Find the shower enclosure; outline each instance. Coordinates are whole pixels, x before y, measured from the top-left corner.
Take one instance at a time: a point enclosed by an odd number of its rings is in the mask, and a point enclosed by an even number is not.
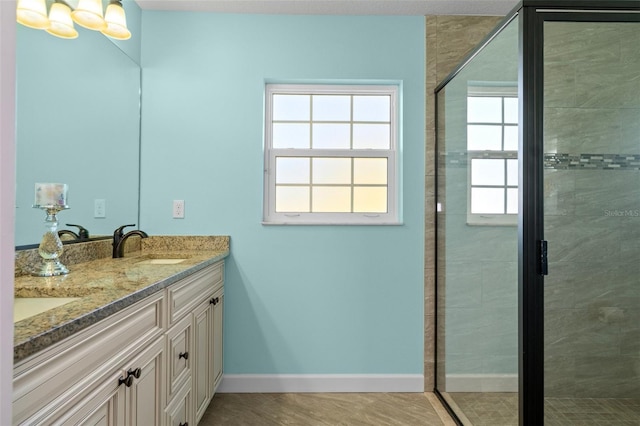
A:
[[[437,114],[437,329],[436,392],[462,425],[640,425],[640,3],[636,1],[529,1],[523,1],[436,90]]]

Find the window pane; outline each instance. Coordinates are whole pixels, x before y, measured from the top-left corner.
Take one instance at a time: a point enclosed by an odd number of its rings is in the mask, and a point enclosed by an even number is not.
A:
[[[354,184],[387,184],[387,158],[354,158]]]
[[[275,208],[276,212],[309,212],[309,199],[310,191],[309,187],[298,187],[276,186],[276,204]]]
[[[309,124],[279,123],[273,123],[273,148],[310,148],[310,135]]]
[[[504,188],[471,188],[471,212],[474,214],[503,214],[505,210],[504,207],[505,200],[504,199]]]
[[[273,97],[273,120],[302,121],[310,121],[310,95],[279,95],[275,94]]]
[[[310,158],[292,157],[276,157],[276,183],[281,184],[285,183],[292,184],[306,184],[310,183]]]
[[[269,120],[265,132],[265,162],[264,223],[284,224],[365,223],[385,223],[398,221],[395,194],[400,192],[396,170],[397,106],[395,100],[399,89],[393,85],[378,86],[340,85],[266,84],[265,120]]]
[[[516,188],[508,188],[507,191],[507,206],[506,213],[509,214],[517,214],[518,212],[518,189]]]
[[[505,97],[504,100],[504,122],[509,123],[518,124],[518,98],[512,97]]]
[[[351,212],[351,192],[350,187],[321,187],[313,186],[312,212]]]
[[[467,148],[470,150],[502,150],[502,126],[498,125],[467,125]]]
[[[518,151],[518,126],[504,126],[504,150],[509,151]]]
[[[363,213],[387,213],[387,187],[354,187],[354,212]]]
[[[471,183],[473,186],[480,185],[504,185],[505,179],[505,170],[504,168],[505,160],[501,159],[472,159],[472,168]]]
[[[502,97],[468,97],[467,102],[467,122],[472,123],[502,123]]]
[[[350,128],[349,124],[313,124],[313,149],[350,149]]]
[[[351,184],[351,158],[313,158],[313,184]]]
[[[353,149],[390,149],[390,124],[353,124]]]
[[[353,121],[375,121],[390,122],[390,96],[354,96],[353,101]]]
[[[351,116],[350,96],[322,95],[313,95],[313,121],[349,121]]]
[[[507,160],[507,185],[512,186],[518,186],[518,160],[514,159]]]

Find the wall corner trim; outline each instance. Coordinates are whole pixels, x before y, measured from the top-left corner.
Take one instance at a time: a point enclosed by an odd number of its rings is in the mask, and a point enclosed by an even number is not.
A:
[[[218,393],[301,393],[324,392],[424,392],[424,378],[422,374],[224,374]]]

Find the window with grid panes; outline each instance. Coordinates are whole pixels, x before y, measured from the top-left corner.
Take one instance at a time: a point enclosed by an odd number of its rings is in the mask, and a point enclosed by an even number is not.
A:
[[[469,87],[467,99],[467,146],[469,162],[469,181],[467,223],[477,225],[517,225],[518,203],[518,100],[515,87]]]
[[[397,213],[396,163],[397,143],[397,86],[325,85],[309,85],[267,84],[266,89],[265,128],[265,165],[264,224],[393,224],[398,222]]]

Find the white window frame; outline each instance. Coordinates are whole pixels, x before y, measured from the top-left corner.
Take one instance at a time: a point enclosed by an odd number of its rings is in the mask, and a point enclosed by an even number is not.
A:
[[[512,86],[490,86],[492,85],[472,86],[468,87],[467,97],[499,97],[503,99],[503,115],[501,125],[503,129],[502,138],[502,150],[486,150],[482,151],[472,150],[468,150],[468,160],[467,173],[468,177],[467,194],[467,224],[475,226],[517,226],[518,214],[506,213],[472,213],[472,188],[477,187],[485,187],[482,185],[472,185],[472,164],[474,159],[502,159],[504,160],[513,159],[517,160],[517,151],[507,150],[504,149],[504,128],[513,125],[504,122],[504,98],[517,98],[517,83]],[[506,208],[506,197],[507,189],[514,188],[519,188],[519,186],[508,185],[506,174],[503,186],[488,186],[486,187],[504,188],[505,192],[505,210]],[[484,124],[484,123],[467,122],[467,126],[471,125]],[[505,162],[505,172],[507,166]]]
[[[398,147],[399,87],[395,85],[346,85],[290,84],[265,84],[265,126],[263,224],[269,225],[399,225],[398,210],[398,168]],[[272,147],[272,100],[274,94],[329,95],[389,95],[391,100],[390,131],[390,149],[303,149],[295,148],[277,149]],[[387,158],[387,213],[331,213],[309,212],[284,213],[275,211],[276,176],[275,167],[277,157],[313,157],[325,158],[329,157],[352,158]]]

